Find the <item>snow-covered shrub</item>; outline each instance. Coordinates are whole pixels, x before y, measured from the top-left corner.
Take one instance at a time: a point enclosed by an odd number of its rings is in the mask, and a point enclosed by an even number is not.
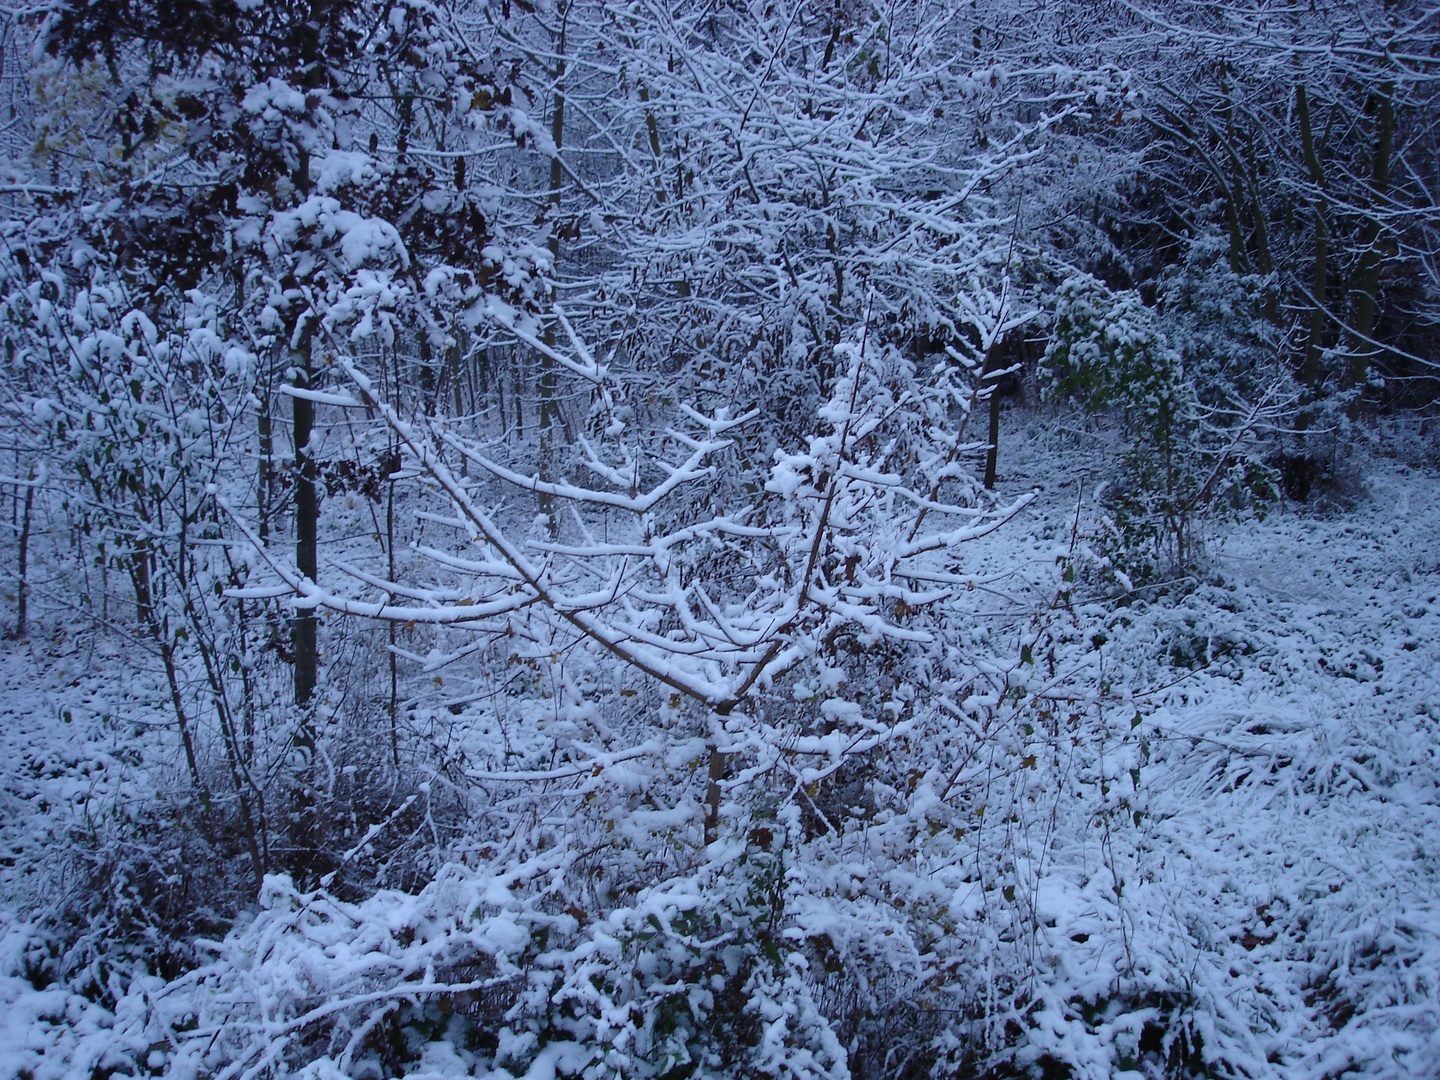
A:
[[[850,1076],[833,1017],[839,979],[853,988],[841,996],[875,1016],[899,1005],[925,964],[898,920],[864,898],[822,897],[794,857],[795,814],[749,821],[747,830],[722,839],[700,870],[643,888],[626,904],[593,916],[559,904],[571,872],[564,855],[538,858],[508,874],[451,865],[417,895],[383,891],[353,905],[322,891],[299,892],[287,878],[268,877],[257,913],[219,941],[199,944],[213,958],[164,985],[153,979],[130,980],[116,995],[113,1045],[162,1075],[375,1077],[448,1071],[485,1076],[549,1075],[834,1078]]]
[[[559,1054],[574,1062],[590,1056],[604,1075],[644,1078],[662,1076],[823,1078],[848,1076],[845,1050],[817,1000],[812,968],[824,963],[816,955],[827,948],[832,956],[849,944],[815,907],[791,860],[789,828],[778,819],[753,819],[747,835],[725,836],[701,873],[650,888],[585,930],[568,952],[553,951],[517,1008],[511,1041],[520,1048],[519,1031],[529,1030],[540,1053]],[[501,1055],[523,1068],[533,1067],[534,1053]]]
[[[1103,502],[1110,514],[1107,548],[1121,570],[1136,581],[1191,570],[1202,557],[1204,519],[1217,512],[1233,512],[1275,495],[1275,470],[1265,461],[1276,445],[1260,439],[1295,400],[1290,381],[1274,360],[1277,344],[1263,329],[1268,280],[1231,272],[1204,243],[1196,243],[1188,259],[1163,281],[1158,308],[1144,304],[1137,290],[1112,290],[1088,274],[1073,275],[1057,288],[1051,339],[1042,366],[1043,387],[1050,398],[1078,400],[1089,412],[1116,411],[1122,418],[1128,441],[1119,474],[1106,485]]]
[[[1124,471],[1108,492],[1115,533],[1114,551],[1131,577],[1148,578],[1171,569],[1186,567],[1193,557],[1192,502],[1197,492],[1197,464],[1188,453],[1192,424],[1181,354],[1170,345],[1156,313],[1132,290],[1113,291],[1088,274],[1076,274],[1057,289],[1052,338],[1043,360],[1042,379],[1049,397],[1077,399],[1093,412],[1120,410],[1130,437]]]

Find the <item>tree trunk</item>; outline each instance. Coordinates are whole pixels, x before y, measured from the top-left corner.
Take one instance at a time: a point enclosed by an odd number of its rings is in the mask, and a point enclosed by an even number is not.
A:
[[[295,516],[297,570],[313,582],[318,576],[317,539],[318,521],[318,502],[316,484],[316,468],[311,445],[314,416],[314,402],[296,395],[292,400],[296,474]],[[300,706],[308,705],[316,685],[318,662],[317,621],[314,609],[303,609],[296,616],[293,626],[294,661],[294,700]],[[310,350],[308,341],[293,355],[296,367],[295,386],[307,390],[314,374],[310,366]],[[304,724],[296,738],[303,748],[313,752],[314,738],[308,724]]]
[[[563,143],[565,114],[566,31],[565,27],[569,9],[568,4],[561,9],[561,26],[557,51],[560,55],[556,71],[556,82],[551,121],[551,136],[554,148],[549,175],[549,196],[553,212],[549,242],[553,274],[558,266],[560,242],[559,217],[563,171],[559,154]],[[554,362],[550,354],[542,354],[540,359],[539,410],[540,476],[548,481],[554,478],[556,422],[556,376]],[[545,515],[550,536],[554,537],[558,530],[554,500],[549,494],[539,493],[538,498],[539,510]],[[552,349],[556,343],[553,322],[545,328],[543,340]]]
[[[708,764],[708,776],[704,825],[704,842],[706,846],[714,842],[718,835],[721,795],[721,782],[724,776],[726,755],[714,744],[709,747]]]
[[[259,462],[257,481],[257,516],[258,536],[262,542],[269,539],[269,519],[274,462],[269,386],[268,382],[257,420],[258,452]]]
[[[988,490],[993,490],[997,479],[998,443],[1000,424],[1000,406],[999,381],[996,373],[1001,366],[999,360],[1003,342],[995,341],[990,348],[983,363],[979,386],[980,392],[986,394],[988,405],[988,434],[984,478],[984,487]]]
[[[1383,259],[1379,241],[1382,229],[1379,217],[1380,205],[1387,193],[1395,127],[1392,84],[1386,83],[1378,94],[1376,145],[1370,186],[1374,199],[1374,211],[1365,224],[1360,242],[1361,254],[1356,274],[1356,295],[1350,326],[1351,330],[1347,373],[1350,386],[1361,386],[1367,381],[1378,349],[1373,343],[1378,302],[1379,282]]]
[[[289,835],[297,859],[291,865],[306,885],[312,874],[319,876],[323,869],[317,866],[316,762],[318,741],[311,701],[317,682],[318,660],[318,621],[314,608],[299,609],[293,623],[293,651],[294,699],[299,711],[292,745],[300,754]],[[302,397],[293,396],[293,427],[295,462],[295,505],[296,565],[300,573],[313,582],[318,576],[317,540],[318,520],[317,476],[312,443],[315,403]],[[312,387],[311,347],[307,329],[303,343],[292,355],[295,387],[306,390]]]
[[[717,840],[720,815],[723,782],[727,756],[719,747],[719,741],[723,734],[724,719],[729,716],[737,702],[729,701],[716,708],[711,724],[712,741],[708,749],[708,762],[703,831],[703,842],[707,846]]]
[[[392,762],[397,771],[400,764],[398,726],[398,670],[396,649],[397,641],[397,624],[393,619],[388,621],[388,661],[390,686],[389,707],[390,735]],[[386,514],[386,551],[388,563],[388,580],[396,581],[394,513],[394,472],[392,471],[388,479]],[[393,460],[398,461],[398,454]]]
[[[22,639],[27,635],[28,613],[28,547],[30,538],[35,487],[35,471],[33,466],[29,473],[24,499],[18,547],[17,613],[14,634],[15,639]]]
[[[988,490],[994,490],[997,477],[998,451],[998,442],[1000,426],[1000,399],[998,381],[990,387],[989,402],[989,417],[988,440],[984,480],[984,487]]]
[[[1305,163],[1315,190],[1312,202],[1315,253],[1311,279],[1312,308],[1301,373],[1302,382],[1313,390],[1317,389],[1322,379],[1319,362],[1326,321],[1325,305],[1328,273],[1328,237],[1323,170],[1314,143],[1308,95],[1302,83],[1296,90],[1297,112],[1301,127],[1302,149]]]

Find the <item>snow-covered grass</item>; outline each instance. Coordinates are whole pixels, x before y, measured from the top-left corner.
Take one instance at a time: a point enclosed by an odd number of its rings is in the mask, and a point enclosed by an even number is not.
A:
[[[1228,532],[1212,557],[1214,577],[1178,602],[1114,613],[1116,651],[1139,656],[1149,646],[1177,669],[1195,665],[1195,674],[1156,697],[1148,844],[1136,863],[1173,911],[1171,939],[1206,965],[1207,996],[1228,1002],[1255,1032],[1256,1062],[1273,1061],[1293,1075],[1425,1076],[1440,1071],[1440,908],[1436,891],[1440,830],[1440,491],[1434,476],[1373,457],[1355,463],[1365,495],[1354,512],[1321,517],[1285,510]],[[1156,909],[1146,921],[1160,932],[1165,916]]]
[[[1211,1056],[1222,1043],[1225,1064],[1255,1076],[1440,1075],[1440,849],[1440,481],[1422,462],[1367,449],[1358,450],[1344,466],[1360,497],[1347,512],[1321,512],[1292,504],[1273,508],[1261,519],[1212,526],[1207,574],[1200,580],[1140,590],[1092,609],[1105,640],[1098,648],[1116,679],[1140,698],[1148,753],[1131,798],[1145,810],[1124,854],[1126,888],[1115,909],[1130,965],[1182,976]],[[1074,480],[1091,467],[1091,486],[1104,475],[1083,432],[1069,454],[1057,453],[1055,425],[1032,428],[1012,457],[1012,477],[1022,483]],[[1082,971],[1089,959],[1069,949]]]
[[[304,1072],[311,1077],[653,1075],[672,1067],[714,1068],[686,1025],[711,1025],[710,1048],[752,1043],[755,1075],[842,1076],[844,1051],[870,1076],[899,1070],[907,1057],[874,1050],[879,1031],[908,1030],[911,1065],[1007,1068],[1086,1078],[1203,1074],[1298,1079],[1440,1076],[1440,479],[1421,459],[1361,449],[1345,464],[1359,497],[1348,510],[1279,505],[1262,517],[1211,526],[1202,576],[1121,592],[1093,552],[1108,436],[1045,416],[1008,429],[1000,467],[1004,494],[1043,489],[1023,518],[966,549],[973,657],[1018,691],[959,711],[955,742],[983,727],[981,762],[942,763],[952,784],[874,789],[870,824],[835,835],[806,824],[807,804],[751,807],[714,846],[625,892],[587,894],[609,907],[582,911],[574,880],[598,872],[575,850],[450,866],[419,896],[389,890],[351,904],[272,877],[256,907],[182,973],[141,970],[133,948],[75,971],[49,922],[80,863],[61,849],[103,845],[150,802],[176,756],[155,707],[162,695],[128,657],[58,633],[7,646],[3,661],[4,908],[0,913],[0,1074],[44,1078],[137,1075],[236,1077]],[[687,824],[651,809],[657,833]]]

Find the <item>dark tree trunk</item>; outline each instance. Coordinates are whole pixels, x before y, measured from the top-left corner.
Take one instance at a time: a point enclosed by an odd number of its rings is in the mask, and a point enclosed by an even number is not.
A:
[[[1000,426],[1000,398],[998,380],[994,380],[990,388],[989,397],[989,416],[988,439],[984,480],[984,487],[988,490],[993,490],[997,479],[998,445]]]
[[[1347,376],[1351,385],[1357,386],[1367,382],[1377,352],[1374,340],[1380,277],[1383,260],[1380,242],[1382,229],[1379,217],[1388,188],[1395,124],[1393,101],[1393,85],[1385,84],[1378,93],[1376,145],[1370,185],[1375,205],[1363,228],[1360,244],[1361,254],[1356,274],[1356,293],[1351,322],[1351,338]]]
[[[17,615],[14,633],[15,638],[22,639],[26,636],[28,628],[28,547],[30,538],[33,508],[35,471],[32,467],[28,478],[30,482],[27,486],[25,492],[18,549]]]
[[[314,402],[296,395],[293,399],[293,415],[296,475],[295,515],[296,525],[296,562],[298,571],[314,582],[318,576],[317,542],[318,510],[315,463],[310,445],[314,418]],[[294,696],[296,703],[303,706],[308,703],[316,686],[318,661],[317,620],[313,609],[304,609],[297,614],[293,624],[294,647]],[[300,389],[309,389],[312,373],[309,364],[309,351],[306,347],[299,355],[295,384]],[[313,749],[313,737],[308,748]]]
[[[1328,271],[1328,235],[1323,171],[1314,142],[1308,95],[1304,85],[1298,85],[1296,92],[1297,112],[1301,127],[1302,150],[1306,166],[1315,189],[1312,206],[1315,249],[1311,285],[1311,309],[1309,327],[1301,369],[1302,383],[1317,390],[1322,379],[1319,360],[1327,318],[1325,307]]]
[[[550,133],[556,153],[551,162],[549,176],[549,195],[553,216],[549,241],[553,273],[558,265],[560,243],[559,218],[563,172],[559,154],[563,141],[565,118],[565,79],[566,63],[564,57],[566,46],[565,19],[569,12],[567,5],[562,9],[556,74],[557,82],[553,102]],[[540,444],[540,474],[543,479],[552,480],[555,474],[556,402],[556,375],[553,357],[542,353],[540,362],[538,435]],[[558,524],[553,497],[542,492],[538,498],[539,509],[546,516],[548,529],[552,538],[557,534]],[[552,349],[556,341],[553,323],[544,330],[544,343]]]

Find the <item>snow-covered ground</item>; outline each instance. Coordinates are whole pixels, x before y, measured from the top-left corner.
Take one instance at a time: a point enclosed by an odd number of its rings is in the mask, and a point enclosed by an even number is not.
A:
[[[1154,872],[1198,940],[1230,941],[1215,993],[1235,1003],[1257,1028],[1257,1062],[1278,1057],[1298,1075],[1337,1076],[1352,1068],[1396,1077],[1440,1075],[1440,692],[1440,487],[1432,475],[1374,458],[1362,468],[1363,499],[1353,512],[1321,517],[1285,511],[1229,532],[1213,558],[1215,579],[1152,621],[1166,646],[1196,655],[1222,641],[1226,654],[1161,696],[1153,719],[1170,748],[1153,776]]]
[[[1233,1046],[1226,1058],[1255,1076],[1440,1076],[1440,482],[1434,470],[1371,449],[1351,459],[1352,507],[1344,510],[1283,506],[1256,520],[1212,527],[1207,579],[1179,597],[1136,598],[1105,610],[1105,655],[1143,702],[1152,752],[1135,799],[1146,808],[1130,863],[1135,880],[1120,907],[1135,951],[1152,953],[1155,968],[1192,970],[1197,997],[1235,1011],[1222,1022],[1254,1033],[1243,1059]],[[1031,428],[1012,450],[1009,481],[1018,487],[1039,482],[1071,499],[1097,456],[1083,449],[1097,436],[1067,437],[1051,426]],[[1051,497],[1030,535],[1063,536],[1066,507]]]
[[[1188,1050],[1145,1043],[1145,1016],[1183,1010],[1204,1047],[1195,1055],[1218,1075],[1291,1078],[1440,1076],[1440,477],[1431,469],[1371,450],[1352,459],[1356,499],[1347,510],[1281,506],[1261,518],[1211,528],[1207,577],[1189,586],[1085,603],[1085,579],[1075,589],[1095,663],[1133,704],[1142,752],[1126,788],[1126,824],[1097,842],[1049,843],[1049,866],[1030,868],[1040,925],[1036,970],[1058,1001],[1029,1058],[1048,1052],[1080,1076],[1153,1075],[1167,1055],[1175,1068]],[[348,993],[407,968],[393,934],[367,939],[366,920],[395,927],[422,920],[499,957],[504,919],[469,929],[447,920],[502,888],[474,877],[444,881],[419,900],[386,893],[360,906],[329,904],[322,933],[300,915],[312,905],[276,886],[261,917],[236,929],[217,959],[257,965],[244,979],[180,982],[90,973],[88,997],[46,980],[33,916],[77,881],[44,876],[67,864],[55,857],[74,835],[142,800],[142,784],[164,783],[167,731],[145,727],[163,690],[141,663],[55,627],[0,654],[0,886],[0,1076],[80,1079],[130,1065],[177,1076],[206,1059],[165,1042],[189,1009],[206,1022],[206,993],[233,1010],[236,997],[327,985],[323,971],[266,980],[260,966],[272,950],[287,963],[351,964],[369,947],[369,972]],[[1043,495],[1023,518],[972,548],[968,570],[991,584],[976,592],[976,620],[1011,626],[1016,605],[1036,604],[1060,554],[1085,543],[1103,454],[1086,440],[1037,421],[1006,442],[1001,485],[1016,493],[1040,485]],[[437,1045],[422,1056],[428,1075],[467,1075],[475,1061]],[[1103,1002],[1122,975],[1130,987],[1129,1035],[1108,1024]],[[1136,1007],[1135,986],[1155,988],[1149,1014]],[[277,945],[289,933],[316,945],[310,953]],[[1084,865],[1103,847],[1110,875]],[[1109,1045],[1127,1039],[1142,1052],[1128,1056]],[[266,1016],[297,1015],[269,1001]],[[265,1061],[263,1038],[249,1066]]]

